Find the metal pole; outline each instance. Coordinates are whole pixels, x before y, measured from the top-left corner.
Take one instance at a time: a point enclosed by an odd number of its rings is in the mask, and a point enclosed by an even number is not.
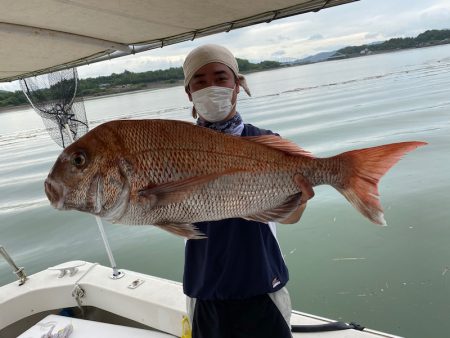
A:
[[[13,271],[17,276],[19,279],[19,286],[24,284],[27,278],[23,267],[18,267],[9,255],[6,250],[3,246],[0,246],[0,253],[11,267],[12,267]]]
[[[121,278],[124,274],[122,272],[118,271],[117,266],[110,247],[101,219],[97,216],[95,216],[96,221],[103,241],[106,250],[108,255],[113,272],[112,278],[115,279]]]

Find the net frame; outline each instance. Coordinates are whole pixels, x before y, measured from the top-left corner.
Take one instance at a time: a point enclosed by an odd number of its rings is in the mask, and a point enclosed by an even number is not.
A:
[[[24,93],[32,107],[42,118],[45,127],[53,140],[59,145],[64,148],[75,140],[79,138],[89,130],[83,99],[77,96],[78,86],[78,74],[76,68],[71,68],[20,80],[20,84]]]

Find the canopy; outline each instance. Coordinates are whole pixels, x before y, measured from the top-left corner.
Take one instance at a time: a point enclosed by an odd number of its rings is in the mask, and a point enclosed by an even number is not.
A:
[[[0,82],[9,81],[30,76],[140,52],[204,36],[303,13],[314,11],[350,2],[355,0],[173,0],[43,0],[36,1],[24,0],[0,0]]]

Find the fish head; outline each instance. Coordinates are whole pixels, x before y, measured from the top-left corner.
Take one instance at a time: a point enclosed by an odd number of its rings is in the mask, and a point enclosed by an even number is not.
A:
[[[60,210],[75,210],[86,212],[113,220],[123,213],[130,190],[127,176],[124,167],[123,160],[119,159],[120,152],[115,149],[113,140],[106,140],[104,133],[99,133],[94,129],[69,146],[60,154],[45,181],[45,192],[52,206]]]

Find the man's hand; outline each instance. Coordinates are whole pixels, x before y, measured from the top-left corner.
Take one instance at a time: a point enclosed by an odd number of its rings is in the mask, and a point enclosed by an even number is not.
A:
[[[294,177],[294,181],[297,185],[302,193],[300,204],[301,205],[305,203],[314,196],[314,192],[311,185],[307,179],[300,174],[296,174]]]
[[[300,203],[298,207],[286,218],[278,222],[284,224],[291,224],[295,223],[299,221],[306,207],[306,202],[314,196],[314,192],[310,183],[300,174],[296,174],[294,177],[294,181],[300,189],[302,195],[301,196]]]

